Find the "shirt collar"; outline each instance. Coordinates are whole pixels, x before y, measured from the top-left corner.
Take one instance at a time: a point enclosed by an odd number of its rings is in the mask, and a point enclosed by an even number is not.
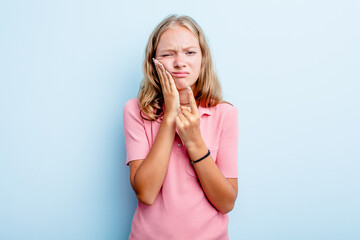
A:
[[[204,115],[209,115],[210,117],[211,113],[210,108],[206,108],[206,107],[199,106],[198,109],[199,116],[202,117]]]

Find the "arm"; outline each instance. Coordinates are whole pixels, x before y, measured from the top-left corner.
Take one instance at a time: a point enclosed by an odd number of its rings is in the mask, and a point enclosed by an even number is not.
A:
[[[179,96],[174,81],[169,73],[166,72],[164,67],[159,62],[155,60],[156,68],[159,75],[164,97],[165,107],[164,115],[158,132],[151,149],[145,159],[132,161],[130,163],[130,182],[139,201],[147,205],[152,205],[156,198],[162,186],[167,170],[175,134],[175,118],[179,112]]]
[[[219,169],[210,155],[208,157],[201,161],[194,164],[194,167],[204,192],[208,199],[212,204],[220,213],[224,214],[229,212],[233,209],[237,195],[237,178],[225,178]],[[188,152],[191,159],[195,160],[200,158],[205,155],[208,150],[205,144],[201,139],[199,142],[191,146],[187,147]]]
[[[194,167],[204,192],[208,199],[218,211],[224,214],[232,210],[237,196],[237,178],[226,178],[215,163],[210,155],[203,160],[194,164]],[[200,129],[200,118],[197,109],[196,103],[191,89],[188,90],[191,112],[187,108],[182,108],[182,112],[176,119],[176,124],[180,135],[186,147],[191,160],[196,160],[205,155],[208,150],[201,136]]]
[[[173,143],[175,132],[175,125],[169,121],[164,120],[161,123],[159,131],[156,137],[153,145],[147,157],[143,160],[137,160],[129,162],[130,168],[130,182],[139,201],[147,205],[151,205],[155,200],[160,190],[164,180],[168,166],[171,150]]]

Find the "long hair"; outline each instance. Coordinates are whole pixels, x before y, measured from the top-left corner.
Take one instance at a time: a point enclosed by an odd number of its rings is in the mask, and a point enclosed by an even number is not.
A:
[[[170,15],[163,20],[154,30],[150,36],[145,51],[145,56],[143,65],[144,77],[141,83],[138,95],[138,99],[140,104],[142,117],[147,120],[156,121],[163,113],[163,106],[164,100],[160,82],[154,64],[152,60],[155,56],[159,41],[161,36],[166,30],[180,26],[185,27],[191,31],[198,40],[202,54],[202,59],[200,72],[194,88],[194,96],[198,106],[209,107],[217,105],[222,99],[221,86],[213,66],[210,50],[201,27],[193,19],[188,16],[184,16]]]

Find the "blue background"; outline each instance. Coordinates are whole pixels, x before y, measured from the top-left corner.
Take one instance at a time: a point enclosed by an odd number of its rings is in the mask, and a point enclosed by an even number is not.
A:
[[[136,95],[142,76],[142,64],[146,42],[153,29],[167,15],[173,13],[190,15],[203,27],[210,44],[216,68],[222,84],[225,98],[239,109],[240,138],[239,145],[239,193],[235,209],[231,212],[229,229],[231,239],[258,240],[336,239],[347,240],[360,239],[359,221],[360,217],[360,139],[360,83],[360,60],[359,1],[341,0],[287,1],[283,0],[233,1],[117,1],[113,0],[93,1],[77,0],[49,1],[1,0],[0,8],[0,240],[54,240],[61,239],[100,240],[127,239],[136,202],[128,180],[128,168],[125,164],[125,148],[122,120],[122,112],[125,102]]]

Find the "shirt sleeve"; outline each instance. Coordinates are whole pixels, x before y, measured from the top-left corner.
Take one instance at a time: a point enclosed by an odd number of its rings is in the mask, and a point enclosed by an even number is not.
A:
[[[230,105],[226,104],[227,105],[222,113],[223,116],[221,125],[222,127],[221,131],[220,136],[219,146],[217,156],[217,165],[222,173],[227,178],[238,178],[238,110],[234,107]]]
[[[148,138],[146,132],[144,120],[140,114],[140,107],[138,103],[137,99],[130,99],[125,105],[123,112],[124,131],[126,147],[126,164],[133,160],[145,159],[150,149]]]

